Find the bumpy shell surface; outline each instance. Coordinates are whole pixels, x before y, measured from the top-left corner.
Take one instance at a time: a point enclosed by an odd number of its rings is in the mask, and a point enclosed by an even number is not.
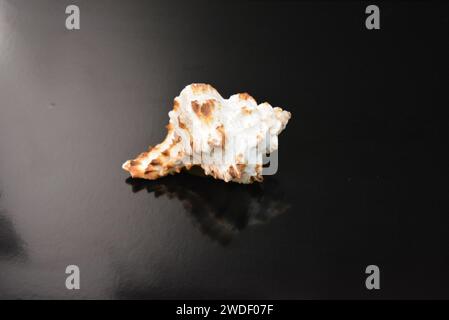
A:
[[[195,165],[201,166],[205,174],[210,175],[217,179],[242,183],[250,183],[263,180],[262,173],[263,155],[278,149],[278,136],[285,127],[291,116],[290,113],[265,102],[258,105],[254,98],[246,93],[232,95],[229,99],[225,99],[211,86],[207,84],[191,84],[183,89],[179,96],[174,99],[173,110],[169,112],[168,133],[163,142],[138,155],[135,159],[126,161],[122,167],[134,177],[153,180],[171,174],[179,172],[184,168],[189,169]]]

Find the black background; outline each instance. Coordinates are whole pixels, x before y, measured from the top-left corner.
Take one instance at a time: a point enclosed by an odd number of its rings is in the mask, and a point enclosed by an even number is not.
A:
[[[88,1],[0,0],[0,298],[182,298],[264,298],[287,299],[341,298],[449,298],[447,193],[448,189],[447,116],[449,6],[443,2],[378,3],[381,13],[381,30],[365,29],[365,2],[220,2]],[[173,98],[190,82],[210,83],[225,97],[238,92],[249,92],[259,102],[267,101],[291,112],[293,117],[280,137],[279,171],[260,186],[238,186],[185,174],[154,182],[130,181],[120,165],[163,138]],[[266,206],[279,202],[289,210],[254,226],[247,212],[255,200]],[[81,268],[81,290],[71,292],[65,288],[65,266],[76,263]],[[65,30],[65,6],[77,3],[81,11],[81,30]],[[381,290],[370,291],[365,288],[365,268],[374,263],[381,269]]]

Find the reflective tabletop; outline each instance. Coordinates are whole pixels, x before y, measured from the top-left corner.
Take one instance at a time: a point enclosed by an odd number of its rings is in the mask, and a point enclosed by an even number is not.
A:
[[[444,3],[382,4],[380,30],[366,30],[364,4],[356,2],[337,4],[324,3],[252,1],[168,3],[152,1],[76,1],[80,9],[80,30],[67,30],[65,10],[72,0],[0,0],[0,299],[204,299],[217,298],[296,299],[361,298],[449,298],[447,186],[447,120],[439,114],[447,105],[447,32],[449,24]],[[279,171],[260,184],[244,185],[227,183],[190,171],[153,181],[131,179],[120,165],[163,139],[173,100],[186,85],[196,82],[211,83],[225,98],[237,92],[248,92],[259,102],[266,101],[292,112],[292,119],[279,137]],[[366,269],[370,264],[380,267],[381,290],[369,290],[365,287]],[[66,267],[74,264],[80,269],[80,290],[66,289]]]

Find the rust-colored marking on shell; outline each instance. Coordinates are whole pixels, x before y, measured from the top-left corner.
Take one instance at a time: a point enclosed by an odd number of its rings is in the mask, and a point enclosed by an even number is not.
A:
[[[178,118],[178,124],[181,129],[188,130],[186,125],[181,121],[179,117]]]
[[[240,163],[241,164],[237,164],[237,167],[240,172],[243,173],[245,168],[246,168],[246,164]]]
[[[241,109],[243,114],[248,115],[252,114],[252,110],[245,106],[244,105]]]
[[[177,99],[174,99],[173,108],[174,111],[177,111],[179,108],[179,103]]]
[[[207,100],[206,102],[202,104],[201,108],[201,112],[206,118],[211,116],[214,107],[215,101],[216,100]]]
[[[212,99],[207,100],[201,104],[196,100],[192,101],[191,104],[192,109],[197,116],[204,122],[208,122],[213,119],[213,115],[212,114],[215,106],[216,100]]]
[[[211,175],[216,179],[218,179],[218,176],[216,171],[212,168],[210,170]]]
[[[146,171],[145,174],[145,178],[150,180],[154,180],[159,178],[160,176],[158,172],[159,171]]]
[[[240,179],[241,175],[241,172],[238,170],[232,165],[230,167],[229,165],[228,171],[231,177],[234,178]]]
[[[197,116],[199,116],[200,110],[200,106],[197,100],[195,100],[191,102],[191,105],[192,109]]]
[[[253,182],[255,181],[260,182],[261,182],[263,181],[263,177],[259,175],[255,176],[251,176],[250,180]]]
[[[223,124],[220,125],[215,129],[220,133],[221,137],[221,144],[220,144],[224,149],[225,145],[226,137],[225,130]]]
[[[202,83],[197,83],[191,85],[192,92],[195,94],[201,94],[213,91],[214,92],[216,91],[211,85]]]
[[[245,92],[246,93],[239,93],[239,98],[242,100],[251,100],[255,102],[257,101],[252,97],[252,96]]]
[[[162,165],[162,161],[158,158],[154,159],[150,162],[150,165],[155,166]]]

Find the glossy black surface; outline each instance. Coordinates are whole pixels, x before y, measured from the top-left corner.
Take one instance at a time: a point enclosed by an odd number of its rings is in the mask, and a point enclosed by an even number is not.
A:
[[[381,4],[381,31],[365,30],[365,6],[355,1],[342,4],[289,2],[231,2],[166,4],[148,1],[76,1],[81,10],[81,30],[65,30],[65,7],[73,1],[48,1],[0,0],[0,298],[62,299],[115,298],[448,298],[449,238],[447,152],[447,109],[449,7],[442,2],[401,4],[385,3]],[[294,117],[280,137],[279,172],[261,185],[239,186],[184,173],[153,182],[129,179],[120,164],[163,139],[172,100],[184,86],[193,82],[212,83],[225,98],[236,92],[249,91],[259,102],[266,101],[291,111]],[[365,266],[376,263],[381,269],[381,291],[365,290]],[[71,291],[65,289],[66,265],[77,264],[81,270],[81,290]]]

